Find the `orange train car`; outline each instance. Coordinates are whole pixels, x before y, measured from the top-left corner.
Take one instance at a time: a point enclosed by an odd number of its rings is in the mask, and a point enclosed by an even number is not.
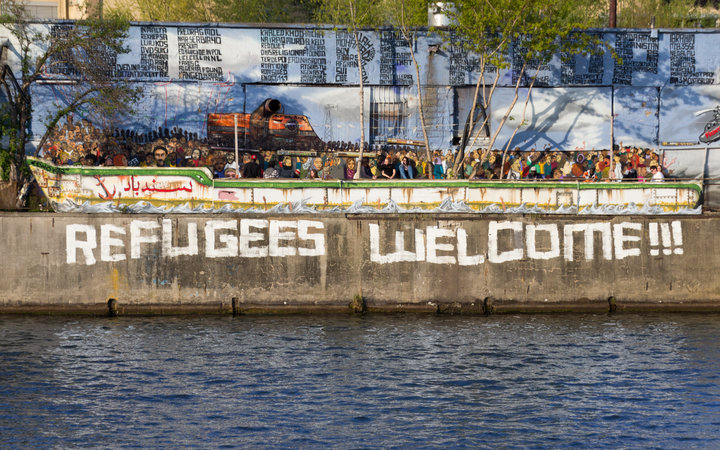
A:
[[[306,116],[284,114],[282,105],[279,100],[269,98],[264,101],[251,113],[214,113],[208,114],[207,127],[207,135],[210,148],[221,150],[231,150],[235,148],[235,121],[237,116],[237,141],[239,149],[256,151],[263,150],[302,150],[321,149],[324,143],[316,134]]]

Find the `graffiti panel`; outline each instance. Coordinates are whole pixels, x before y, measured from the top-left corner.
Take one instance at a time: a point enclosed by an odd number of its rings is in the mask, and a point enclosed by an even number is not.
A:
[[[644,147],[657,147],[659,90],[653,87],[647,88],[619,87],[615,89],[613,98],[614,104],[614,138],[616,143],[624,143]]]
[[[525,101],[528,94],[527,89],[521,89],[519,97],[498,137],[495,147],[504,149],[514,132],[511,147],[523,150],[538,149],[548,146],[553,148],[570,149],[610,148],[611,88],[537,88],[532,91],[526,108]],[[492,98],[491,111],[507,111],[511,106],[515,93],[513,89],[499,89]],[[491,130],[497,129],[503,116],[491,113]]]
[[[359,93],[357,88],[317,87],[309,86],[251,85],[247,89],[247,111],[251,111],[268,98],[276,99],[281,103],[284,114],[303,115],[307,117],[310,125],[318,137],[325,141],[359,142]],[[370,98],[366,89],[366,102]],[[366,104],[366,117],[368,117],[368,108]],[[366,119],[366,134],[368,131],[368,124]]]
[[[676,87],[669,87],[661,91],[659,124],[660,128],[660,145],[685,145],[698,143],[708,125],[711,129],[715,114],[715,108],[720,105],[720,89],[714,86],[680,86]]]
[[[357,39],[349,30],[291,25],[283,28],[260,28],[241,25],[187,25],[152,23],[131,26],[127,43],[130,53],[107,56],[115,59],[116,78],[132,81],[143,89],[143,96],[130,117],[100,117],[90,110],[78,110],[76,124],[83,120],[113,135],[125,132],[150,139],[174,134],[206,140],[210,114],[241,114],[248,118],[267,99],[279,99],[283,116],[276,124],[289,134],[311,130],[319,141],[360,143],[358,54],[363,63],[362,78],[365,85],[365,134],[368,144],[384,143],[389,139],[415,141],[422,140],[413,54],[420,65],[428,137],[433,148],[448,150],[462,133],[471,103],[473,87],[479,75],[478,57],[465,51],[456,36],[446,38],[421,30],[408,42],[395,30],[362,30]],[[686,30],[667,32],[656,30],[598,30],[592,32],[616,51],[619,58],[598,51],[585,55],[557,55],[548,63],[532,61],[519,83],[527,87],[536,72],[535,89],[524,115],[524,89],[500,134],[497,146],[504,147],[517,127],[512,146],[531,149],[549,145],[564,149],[583,147],[607,148],[610,144],[610,120],[613,116],[615,142],[646,146],[711,144],[720,138],[720,82],[718,78],[720,33],[714,30]],[[73,86],[62,81],[75,73],[73,68],[59,63],[45,74],[45,81],[34,90],[33,130],[36,141],[43,135],[47,114],[68,104]],[[521,41],[510,52],[511,67],[499,70],[489,65],[484,72],[487,83],[498,77],[498,89],[488,112],[492,117],[486,135],[495,133],[511,101],[513,83],[519,79]],[[68,24],[34,25],[59,36]],[[17,64],[17,55],[10,53],[8,63]],[[288,137],[283,146],[298,146]]]

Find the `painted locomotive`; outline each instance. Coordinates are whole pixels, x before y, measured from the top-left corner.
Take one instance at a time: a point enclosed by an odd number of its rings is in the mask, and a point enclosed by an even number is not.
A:
[[[211,149],[230,150],[235,148],[236,128],[237,121],[237,144],[240,149],[255,151],[264,150],[302,150],[321,149],[324,143],[314,131],[307,117],[303,115],[296,115],[284,114],[281,102],[276,99],[269,98],[264,101],[251,113],[210,113],[207,117],[207,130],[208,142]]]

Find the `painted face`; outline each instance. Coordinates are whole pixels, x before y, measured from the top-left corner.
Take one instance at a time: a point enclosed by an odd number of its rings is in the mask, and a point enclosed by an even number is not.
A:
[[[313,165],[318,171],[322,169],[323,165],[323,163],[321,158],[315,158],[314,162],[313,160]]]
[[[192,158],[196,160],[198,160],[200,157],[200,151],[196,149],[197,150],[193,150],[192,154]]]
[[[167,152],[163,149],[157,148],[159,149],[155,149],[154,153],[154,157],[156,164],[161,165],[163,165],[165,160],[167,156]]]

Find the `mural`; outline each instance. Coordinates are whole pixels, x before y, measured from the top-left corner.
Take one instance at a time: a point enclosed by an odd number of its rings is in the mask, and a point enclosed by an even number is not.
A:
[[[98,129],[91,137],[94,142],[128,142],[150,146],[176,139],[183,151],[201,144],[213,150],[234,147],[234,117],[238,117],[243,148],[254,150],[281,149],[302,151],[367,146],[372,149],[400,140],[407,142],[423,141],[418,112],[419,93],[423,98],[431,147],[444,153],[455,148],[464,127],[472,101],[472,88],[479,74],[475,58],[454,42],[443,42],[439,36],[422,30],[410,44],[392,30],[362,31],[359,48],[346,30],[327,27],[293,26],[262,28],[245,25],[190,25],[137,23],[130,28],[127,54],[107,55],[116,61],[116,77],[131,81],[144,89],[144,96],[132,117],[107,119],[82,110],[72,121],[86,133],[70,135],[70,124],[56,132],[55,147],[89,146],[87,130]],[[697,111],[713,111],[720,102],[720,54],[714,51],[720,44],[720,32],[713,30],[594,30],[623,60],[616,60],[608,52],[585,55],[558,55],[541,68],[525,114],[518,104],[495,144],[504,149],[513,135],[510,148],[525,151],[549,148],[561,150],[611,148],[610,136],[633,147],[683,146],[713,143],[719,135],[716,114],[709,120]],[[66,103],[65,81],[75,73],[70,65],[58,65],[32,93],[36,110],[32,126],[35,136],[42,135],[45,113]],[[491,105],[489,133],[494,132],[511,99],[520,59],[511,57],[512,65],[506,69],[488,68],[487,82],[499,76],[498,88]],[[359,104],[357,53],[364,62],[365,104]],[[411,51],[419,59],[422,93],[417,92]],[[359,112],[364,111],[366,143],[360,143]],[[66,24],[37,24],[57,35]],[[678,171],[691,176],[699,171],[694,165]],[[0,30],[0,38],[10,34]]]

